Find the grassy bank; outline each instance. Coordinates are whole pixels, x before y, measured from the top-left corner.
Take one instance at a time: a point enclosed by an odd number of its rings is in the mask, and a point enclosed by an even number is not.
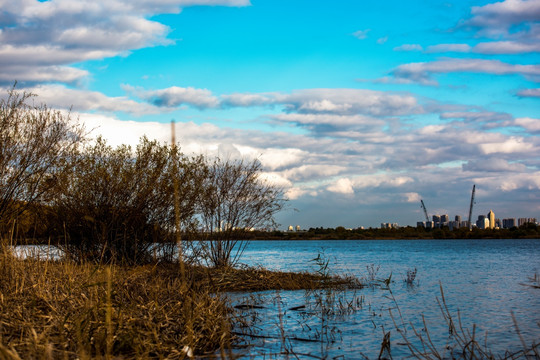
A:
[[[230,352],[235,340],[230,330],[236,315],[223,299],[222,292],[280,289],[314,289],[324,287],[344,287],[361,285],[353,279],[328,278],[317,274],[272,272],[262,269],[211,269],[203,267],[187,267],[183,278],[178,265],[104,266],[18,259],[4,252],[0,258],[0,359],[30,358],[34,359],[143,358],[185,358],[191,351],[195,354],[214,354],[220,351]]]

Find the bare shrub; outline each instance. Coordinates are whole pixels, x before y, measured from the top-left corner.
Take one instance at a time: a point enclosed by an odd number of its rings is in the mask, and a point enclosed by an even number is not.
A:
[[[14,88],[7,93],[7,98],[0,100],[0,232],[4,234],[11,231],[19,217],[32,205],[47,199],[49,191],[54,187],[58,177],[63,176],[73,165],[72,159],[83,139],[84,131],[70,116],[51,109],[44,105],[34,105],[29,102],[35,95],[25,92],[19,93]]]
[[[207,166],[207,173],[200,197],[200,216],[206,240],[203,245],[205,250],[205,259],[209,265],[216,267],[229,266],[236,264],[248,243],[245,239],[246,232],[254,228],[271,227],[275,226],[274,215],[283,208],[284,204],[283,194],[281,189],[260,178],[262,168],[260,162],[255,160],[251,162],[216,159]]]
[[[80,154],[75,170],[59,182],[58,195],[56,202],[56,208],[60,230],[64,232],[65,239],[60,242],[66,253],[77,261],[88,260],[95,262],[106,262],[117,261],[135,264],[152,261],[153,250],[161,244],[174,243],[174,201],[173,176],[180,177],[182,195],[180,204],[181,224],[189,227],[195,213],[196,185],[192,171],[196,166],[168,146],[143,138],[133,152],[130,146],[123,145],[116,148],[107,145],[103,139],[99,138],[94,146],[88,148]],[[171,251],[167,255],[172,258],[174,251],[172,247],[167,248]],[[172,166],[174,162],[178,162],[177,166]]]

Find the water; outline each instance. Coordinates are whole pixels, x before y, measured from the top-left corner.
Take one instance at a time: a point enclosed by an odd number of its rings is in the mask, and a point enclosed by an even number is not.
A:
[[[243,255],[241,262],[276,270],[295,271],[317,271],[318,267],[313,260],[320,254],[329,260],[329,269],[338,274],[351,274],[360,278],[392,279],[389,292],[376,285],[352,293],[336,294],[344,300],[364,300],[352,313],[322,316],[320,307],[315,307],[316,297],[325,293],[308,294],[304,291],[282,291],[232,295],[236,304],[255,301],[261,308],[242,311],[253,327],[250,329],[236,329],[240,332],[252,332],[254,336],[245,338],[249,346],[243,353],[245,358],[281,358],[286,351],[294,352],[301,358],[378,358],[384,333],[390,332],[391,350],[393,358],[402,358],[411,354],[404,342],[420,345],[410,325],[411,323],[424,338],[428,332],[436,348],[443,352],[451,339],[448,328],[437,302],[441,297],[442,286],[449,311],[457,324],[459,312],[465,331],[472,331],[475,323],[475,338],[497,355],[522,350],[523,346],[516,330],[516,324],[527,346],[540,342],[540,290],[525,285],[536,274],[540,273],[540,240],[405,240],[341,241],[252,241]],[[417,268],[417,280],[412,287],[404,282],[407,271]],[[407,333],[396,331],[389,308],[399,328],[408,328]],[[293,306],[304,306],[301,311],[290,310]]]
[[[410,324],[424,337],[429,333],[436,349],[448,355],[445,345],[453,343],[436,299],[441,299],[440,287],[443,287],[448,309],[457,323],[459,311],[464,329],[470,332],[476,324],[476,339],[497,355],[503,356],[506,351],[514,352],[524,349],[516,330],[515,322],[527,346],[540,342],[540,290],[521,284],[531,284],[529,278],[540,273],[540,240],[526,240],[394,240],[330,241],[252,241],[240,261],[252,266],[262,266],[268,269],[290,271],[316,271],[321,269],[313,259],[320,255],[329,261],[329,271],[338,274],[349,274],[365,280],[391,278],[390,290],[384,290],[380,282],[355,292],[334,292],[335,300],[330,304],[317,305],[327,298],[325,292],[307,293],[303,291],[272,291],[253,293],[230,294],[233,305],[256,304],[258,308],[239,310],[249,328],[238,326],[233,330],[252,336],[244,336],[246,348],[237,350],[243,359],[282,359],[287,351],[292,359],[333,358],[347,359],[378,358],[384,334],[390,332],[391,354],[395,360],[411,356],[405,342],[421,346]],[[15,252],[22,257],[30,256],[57,259],[62,255],[57,249],[37,246],[16,247]],[[404,282],[407,271],[417,268],[417,279],[412,287]],[[340,302],[351,302],[348,311],[341,311]],[[390,310],[398,327],[407,331],[397,332]]]

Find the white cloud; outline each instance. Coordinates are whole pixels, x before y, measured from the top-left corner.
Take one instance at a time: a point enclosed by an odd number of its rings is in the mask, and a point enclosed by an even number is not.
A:
[[[538,21],[540,18],[540,2],[537,0],[504,0],[506,1],[492,3],[482,6],[474,6],[471,11],[473,17],[465,23],[466,25],[486,28],[492,31],[500,31],[505,30],[511,25],[531,21]]]
[[[466,53],[471,51],[471,46],[467,44],[436,44],[438,45],[429,46],[426,50],[427,53],[452,52],[461,52]]]
[[[292,165],[301,163],[303,159],[307,157],[309,153],[300,149],[292,148],[279,149],[275,148],[267,148],[265,149],[261,149],[261,155],[259,159],[264,166],[270,168],[268,169],[276,170],[284,167],[288,167]]]
[[[146,136],[150,139],[155,139],[162,142],[166,141],[170,142],[171,137],[170,124],[166,124],[153,122],[122,121],[108,116],[84,113],[78,114],[80,120],[85,126],[87,130],[91,130],[90,135],[92,137],[103,136],[111,146],[117,146],[123,144],[134,146],[138,144],[139,140],[142,136]]]
[[[433,74],[462,72],[483,73],[502,75],[517,74],[532,77],[536,77],[540,76],[540,65],[528,65],[510,64],[496,60],[474,59],[458,59],[452,58],[450,59],[444,59],[431,62],[424,62],[412,63],[401,65],[392,71],[392,75],[397,79],[406,82],[417,82],[426,85],[437,85],[436,81],[431,78]]]
[[[536,97],[540,98],[540,88],[537,88],[533,89],[525,89],[518,92],[518,96],[523,97]]]
[[[128,85],[124,85],[123,88],[127,91],[132,93],[140,98],[149,102],[156,106],[163,107],[177,107],[186,104],[202,109],[215,107],[219,106],[219,102],[218,98],[212,95],[212,92],[206,89],[198,89],[190,87],[185,88],[174,86],[165,89],[155,90],[144,90],[140,88],[135,88]]]
[[[362,40],[367,38],[367,35],[370,31],[370,29],[365,29],[367,30],[359,30],[353,33],[353,37],[354,36],[357,38]]]
[[[506,172],[504,173],[513,172],[525,172],[527,169],[525,165],[518,163],[511,163],[503,159],[497,158],[490,158],[486,159],[478,160],[474,161],[470,161],[462,165],[464,171],[491,172]]]
[[[486,42],[480,43],[473,47],[473,51],[477,53],[488,54],[515,54],[536,52],[540,52],[540,43],[537,42],[533,43],[528,43],[513,41],[497,41],[495,42]]]
[[[528,131],[533,132],[540,132],[540,119],[525,117],[523,118],[518,118],[514,120],[514,124],[523,128]]]
[[[405,196],[406,202],[411,203],[419,203],[421,199],[421,197],[418,193],[414,192],[410,192],[403,194]]]
[[[418,113],[422,111],[414,96],[406,94],[397,94],[378,91],[359,89],[309,89],[295,92],[281,99],[287,111],[303,113],[322,113],[345,114],[361,114],[379,116],[388,116],[414,113]]]
[[[532,144],[519,137],[511,137],[503,141],[491,143],[484,143],[479,145],[480,150],[485,154],[489,155],[490,154],[502,153],[506,154],[519,153],[525,153],[530,152],[535,150],[535,146]]]
[[[419,44],[403,44],[403,45],[396,47],[392,50],[397,51],[422,51],[423,49],[423,47]]]
[[[254,94],[247,93],[243,94],[239,94],[221,95],[222,105],[226,106],[239,107],[243,107],[262,106],[272,104],[274,104],[276,101],[275,97],[279,95],[275,94]]]
[[[189,1],[175,0],[58,0],[50,1],[21,0],[17,1],[2,1],[3,19],[9,19],[8,26],[3,26],[0,34],[0,82],[10,82],[16,80],[30,82],[53,82],[74,83],[87,76],[87,72],[68,65],[92,59],[99,59],[124,54],[129,51],[144,47],[171,44],[172,40],[166,39],[170,29],[166,26],[149,18],[154,15],[179,12],[183,6],[204,5],[246,6],[251,4],[246,0],[193,0]]]
[[[320,164],[316,164],[300,165],[296,164],[296,167],[290,168],[282,172],[285,177],[294,181],[310,181],[324,179],[328,178],[343,172],[347,171],[347,167],[342,165]]]
[[[295,91],[289,94],[283,93],[239,94],[221,95],[222,105],[229,106],[239,106],[246,107],[266,105],[282,105],[287,113],[351,115],[358,114],[377,116],[390,116],[424,112],[414,96],[404,93],[395,93],[362,89],[339,88],[335,89],[316,88]]]
[[[328,185],[327,190],[335,193],[346,194],[354,194],[354,191],[352,181],[347,178],[341,178],[329,186]]]
[[[387,42],[388,40],[388,36],[387,36],[377,39],[377,43],[381,45]]]
[[[61,85],[39,85],[24,90],[39,95],[38,101],[46,104],[52,108],[71,109],[77,112],[83,112],[93,110],[108,112],[124,112],[138,115],[147,114],[153,114],[163,112],[163,109],[144,103],[140,103],[125,97],[109,97],[102,93],[94,91],[75,89],[71,89]]]
[[[282,114],[272,115],[271,118],[277,121],[295,123],[301,125],[331,125],[337,127],[345,127],[350,130],[358,126],[365,127],[379,127],[385,125],[386,122],[378,118],[370,116],[360,115],[345,115],[323,114],[305,114],[290,113],[286,114]]]

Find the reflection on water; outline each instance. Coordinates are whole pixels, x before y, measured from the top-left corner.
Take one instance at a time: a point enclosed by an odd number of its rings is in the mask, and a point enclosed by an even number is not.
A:
[[[299,306],[311,306],[314,300],[301,291],[261,293],[262,308],[247,310],[245,316],[258,316],[258,337],[245,338],[252,346],[244,358],[262,358],[287,350],[278,338],[287,339],[286,344],[295,352],[321,357],[377,358],[384,334],[390,332],[391,347],[393,358],[401,358],[409,353],[400,332],[396,331],[390,311],[399,327],[407,327],[406,339],[414,342],[416,338],[410,324],[426,337],[427,331],[438,348],[443,350],[451,337],[437,302],[441,297],[440,289],[442,285],[449,310],[457,323],[459,312],[464,328],[472,330],[475,323],[478,340],[484,346],[487,331],[487,347],[500,354],[507,350],[518,351],[523,348],[512,319],[512,312],[527,344],[540,341],[540,290],[521,285],[540,270],[540,240],[400,240],[396,241],[381,240],[377,241],[254,241],[248,247],[242,259],[244,263],[279,270],[317,270],[313,260],[321,252],[330,260],[330,268],[337,273],[351,274],[363,278],[393,278],[388,291],[377,286],[342,295],[350,300],[362,296],[363,307],[345,316],[328,317],[322,325],[320,313],[306,317],[306,313],[289,309]],[[333,333],[331,340],[325,343],[299,340],[304,337],[315,340],[324,329]],[[405,282],[407,271],[417,268],[417,278],[412,287]],[[235,304],[246,300],[236,298]],[[421,314],[425,317],[425,326]]]

